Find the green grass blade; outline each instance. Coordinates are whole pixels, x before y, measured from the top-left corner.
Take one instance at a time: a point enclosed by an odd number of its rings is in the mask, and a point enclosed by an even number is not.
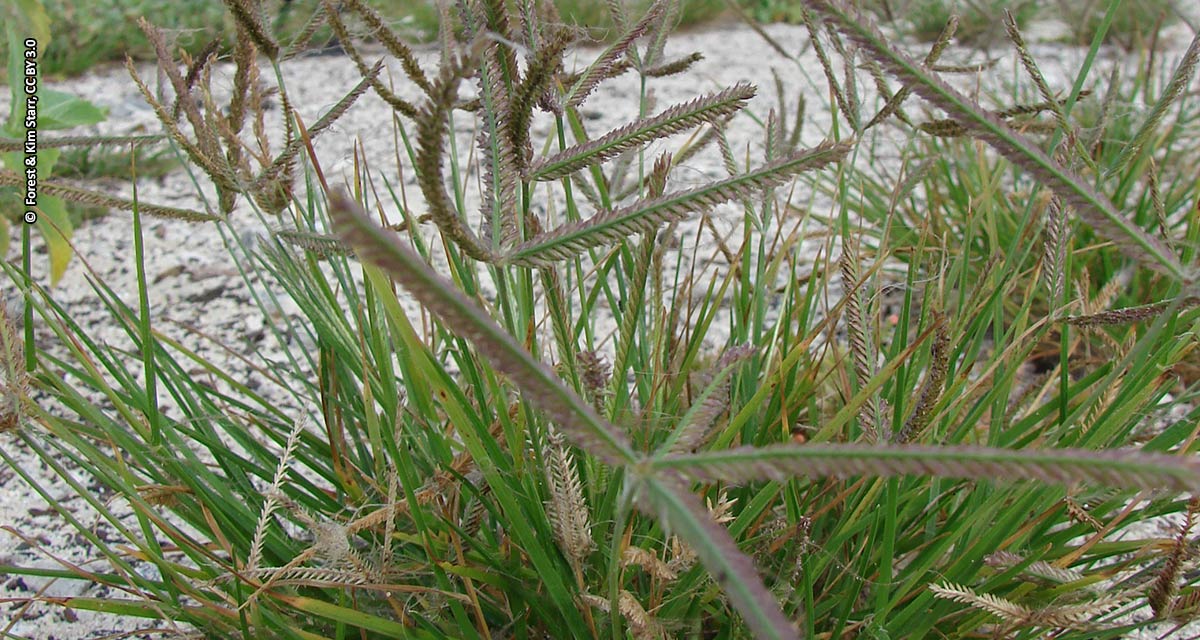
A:
[[[598,415],[586,401],[568,389],[549,368],[537,361],[508,334],[454,287],[436,274],[422,260],[390,234],[373,223],[353,201],[341,194],[333,194],[330,211],[335,227],[345,240],[359,249],[361,257],[384,268],[412,294],[453,329],[469,339],[498,369],[513,378],[526,396],[550,414],[560,428],[577,444],[607,463],[616,465],[634,461],[635,455],[623,433]]]

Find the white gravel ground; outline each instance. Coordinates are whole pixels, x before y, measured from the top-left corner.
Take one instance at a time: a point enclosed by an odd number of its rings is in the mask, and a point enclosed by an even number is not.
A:
[[[273,359],[283,354],[263,337],[263,321],[230,259],[216,226],[147,219],[147,257],[150,297],[158,326],[215,361],[223,361],[235,378],[252,379],[248,366],[182,330],[174,331],[169,321],[196,327],[247,355]],[[810,51],[800,72],[783,60],[750,29],[729,23],[675,36],[670,49],[676,53],[699,51],[706,56],[689,74],[652,83],[659,108],[746,80],[761,87],[749,110],[762,117],[774,103],[772,67],[785,76],[792,99],[801,90],[808,96],[804,142],[817,143],[830,118],[820,69]],[[80,257],[55,289],[55,296],[83,324],[95,323],[100,339],[122,341],[116,330],[103,326],[108,314],[92,292],[82,261],[129,301],[136,301],[129,214],[119,212],[87,223],[75,232],[74,243]],[[0,524],[26,538],[0,531],[0,564],[55,566],[46,553],[80,564],[97,557],[12,469],[0,467]],[[38,605],[26,609],[2,599],[27,597],[39,592],[52,596],[101,595],[105,592],[69,580],[50,584],[41,579],[0,575],[0,630],[12,619],[11,633],[21,637],[51,640],[100,637],[130,630],[132,621]],[[332,183],[351,177],[355,145],[359,144],[374,171],[397,179],[390,110],[369,93],[317,145],[318,156]],[[87,76],[51,86],[81,95],[110,109],[110,119],[97,129],[111,134],[157,131],[156,120],[122,67],[100,67]],[[300,59],[285,66],[288,90],[304,121],[311,124],[357,82],[358,74],[346,57],[328,56]],[[638,86],[632,74],[606,86],[587,102],[584,114],[591,132],[603,132],[635,116]],[[54,499],[87,521],[91,517],[81,498],[11,437],[0,436],[0,443]],[[139,197],[145,201],[181,207],[201,208],[187,175],[181,172],[140,182]],[[1047,43],[1034,49],[1052,87],[1066,89],[1084,53],[1077,49]],[[698,182],[723,176],[719,158],[711,154],[699,156],[677,172],[673,180]],[[731,130],[733,147],[760,158],[761,131],[749,118],[739,117]],[[265,228],[243,205],[233,216],[233,233],[251,241]],[[776,25],[766,29],[784,47],[797,51],[808,36],[802,27]],[[1005,60],[994,73],[969,81],[999,92],[1014,77],[1012,60]],[[1178,26],[1165,36],[1165,57],[1179,57],[1191,36],[1185,26]],[[733,229],[738,213],[730,208],[717,213],[722,230]],[[1108,50],[1096,77],[1106,77],[1108,66],[1124,59]],[[982,54],[956,49],[949,56],[978,62]],[[1053,35],[1063,25],[1038,25],[1037,33]],[[285,301],[280,312],[299,318],[297,307]],[[540,120],[532,136],[537,141],[548,125]],[[142,66],[142,77],[154,81],[153,68]],[[465,151],[472,132],[459,131]],[[430,69],[435,56],[428,51],[422,56]],[[413,198],[418,191],[410,181],[407,194]],[[1162,535],[1151,527],[1141,535]],[[582,51],[581,64],[593,51]],[[881,149],[893,141],[878,140]],[[7,258],[17,259],[15,246]],[[263,386],[261,393],[279,393]],[[907,108],[918,109],[916,98]],[[39,269],[46,258],[38,256]]]

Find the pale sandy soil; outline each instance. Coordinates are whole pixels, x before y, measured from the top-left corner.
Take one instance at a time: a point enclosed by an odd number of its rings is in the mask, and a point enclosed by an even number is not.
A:
[[[264,337],[264,322],[229,257],[217,227],[166,220],[147,220],[147,261],[151,304],[160,328],[171,333],[171,321],[195,326],[246,355],[271,360],[282,358],[282,350]],[[821,72],[810,50],[800,70],[781,58],[747,27],[726,25],[676,36],[669,49],[677,54],[698,50],[706,56],[687,76],[658,80],[652,84],[659,108],[746,80],[761,87],[749,110],[762,118],[775,103],[772,67],[784,75],[790,105],[801,91],[808,97],[804,143],[818,143],[830,119]],[[359,143],[373,170],[399,182],[388,106],[368,93],[316,147],[330,181],[346,181],[352,172],[354,147]],[[97,557],[11,469],[0,468],[0,523],[39,543],[45,552],[79,564]],[[117,212],[77,229],[75,248],[97,275],[129,300],[136,301],[136,285],[131,264],[132,244],[128,214]],[[157,131],[155,118],[122,68],[107,67],[54,88],[72,91],[110,109],[110,119],[99,130],[110,133]],[[313,122],[358,81],[357,71],[346,57],[307,58],[284,66],[288,89],[305,122]],[[74,616],[39,605],[22,612],[18,605],[0,601],[0,628],[20,612],[10,632],[22,637],[50,639],[94,638],[131,629],[132,621],[79,612]],[[123,342],[124,338],[106,325],[106,312],[88,285],[88,272],[77,261],[55,289],[56,298],[83,324],[93,324],[100,339]],[[604,86],[587,104],[584,112],[591,133],[600,133],[635,116],[638,85],[632,74]],[[80,499],[33,455],[7,436],[0,442],[54,498],[88,522],[93,517]],[[186,174],[180,172],[139,184],[139,197],[150,202],[183,207],[202,207]],[[0,598],[24,598],[46,587],[44,594],[104,596],[106,592],[77,583],[0,576]],[[1033,48],[1052,87],[1067,89],[1084,52],[1048,43]],[[0,531],[0,563],[54,566],[46,556],[14,536]],[[674,175],[678,187],[724,176],[719,157],[709,153],[694,158]],[[761,158],[761,128],[744,115],[730,124],[733,149]],[[241,238],[253,247],[257,235],[281,224],[275,221],[264,225],[243,205],[233,216],[225,238]],[[180,330],[173,334],[204,356],[225,362],[236,379],[253,380],[250,368],[211,345]],[[772,26],[766,30],[786,48],[797,52],[808,36],[802,27]],[[968,81],[1004,93],[1004,82],[1016,76],[1011,58],[996,67],[1004,71]],[[877,138],[877,171],[895,173],[887,162],[899,155],[888,151],[903,140]],[[1164,55],[1178,57],[1188,41],[1187,29],[1179,26],[1169,35]],[[739,211],[731,207],[715,212],[717,227],[724,233],[740,227]],[[827,210],[830,204],[797,190],[793,204]],[[277,395],[282,406],[294,406],[289,395],[261,384],[258,392]],[[1108,67],[1121,61],[1116,53],[1106,52],[1098,77],[1106,77]],[[978,61],[982,54],[963,50],[949,54],[960,61]],[[411,169],[405,167],[408,195],[417,201]],[[284,299],[280,312],[298,318],[298,308]],[[462,150],[469,149],[472,131],[458,131]],[[532,135],[542,140],[549,122],[540,119]],[[679,231],[685,241],[698,231],[685,223]],[[1154,528],[1127,535],[1161,536]],[[143,76],[153,82],[155,75],[150,67],[142,67]],[[823,242],[816,238],[806,250],[813,254]],[[672,149],[678,139],[653,148]],[[431,69],[434,57],[427,53],[423,59]],[[923,109],[914,98],[908,109]],[[411,87],[400,92],[416,98]],[[1056,26],[1040,26],[1052,34]]]

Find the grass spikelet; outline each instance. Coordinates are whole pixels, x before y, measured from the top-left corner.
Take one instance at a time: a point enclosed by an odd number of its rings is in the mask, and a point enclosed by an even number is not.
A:
[[[938,119],[930,121],[919,123],[916,128],[922,132],[936,137],[951,138],[963,137],[968,135],[968,129],[954,120],[946,119]]]
[[[547,513],[561,549],[578,576],[582,575],[583,566],[588,556],[595,547],[590,531],[588,507],[583,495],[582,485],[571,454],[567,446],[558,437],[551,437],[547,454],[546,473],[550,499],[547,504]]]
[[[517,30],[519,37],[518,41],[526,48],[532,51],[538,49],[541,44],[541,31],[544,26],[539,18],[539,7],[541,3],[534,0],[516,0],[516,10],[519,26]]]
[[[577,359],[581,369],[581,380],[585,394],[591,401],[594,407],[599,411],[603,405],[607,395],[607,391],[611,378],[611,367],[599,352],[592,350],[577,353]]]
[[[863,307],[862,284],[858,282],[857,266],[859,259],[856,248],[848,238],[843,238],[843,251],[839,263],[846,298],[845,307],[846,329],[851,351],[857,387],[861,389],[866,387],[875,373],[875,356],[869,342],[866,328],[867,326]],[[861,426],[868,441],[875,442],[879,437],[879,430],[884,427],[883,418],[877,396],[871,398],[862,406],[860,414]]]
[[[1159,180],[1159,168],[1152,157],[1149,162],[1149,167],[1147,173],[1147,193],[1159,230],[1159,234],[1168,245],[1172,244],[1170,237],[1170,227],[1167,217],[1165,204],[1162,195]]]
[[[1065,319],[1071,325],[1081,327],[1087,327],[1128,324],[1150,320],[1155,318],[1173,305],[1176,301],[1163,301],[1150,304],[1098,312],[1093,314],[1069,316]],[[1179,304],[1180,309],[1191,309],[1200,306],[1200,297],[1191,296],[1183,299]]]
[[[684,542],[676,535],[672,535],[669,540],[668,546],[670,558],[668,565],[674,572],[678,574],[688,570],[694,565],[697,559],[696,553],[689,545]]]
[[[215,184],[223,188],[227,188],[235,184],[233,177],[224,166],[213,162],[202,147],[202,142],[194,142],[184,134],[178,122],[158,100],[145,84],[134,68],[132,59],[126,58],[126,67],[131,76],[144,98],[154,111],[166,131],[168,136],[180,146],[191,160],[213,180]]]
[[[261,108],[262,104],[251,99],[252,91],[259,79],[259,70],[255,62],[255,54],[252,44],[247,40],[240,39],[235,45],[235,69],[232,93],[228,107],[228,116],[225,120],[231,133],[236,135],[243,129],[247,113],[247,108]],[[241,146],[232,139],[227,139],[228,154],[241,154]],[[261,111],[255,115],[261,116]],[[233,164],[238,164],[234,159]]]
[[[1016,23],[1016,20],[1010,11],[1005,9],[1004,22],[1007,34],[1017,50],[1020,62],[1045,101],[1045,105],[1051,110],[1059,128],[1064,131],[1069,131],[1069,125],[1054,95],[1029,51]]]
[[[855,64],[858,52],[856,48],[841,51],[843,67],[843,91],[845,95],[846,106],[850,114],[850,127],[857,132],[861,131],[861,114],[857,75]],[[838,42],[835,37],[834,42]]]
[[[962,445],[944,446],[829,444],[809,444],[804,446],[782,445],[737,448],[655,458],[651,467],[681,471],[695,481],[737,483],[765,480],[780,480],[796,476],[823,477],[926,475],[999,481],[1035,480],[1046,483],[1069,485],[1082,482],[1112,486],[1191,491],[1200,483],[1200,462],[1189,457],[1153,453],[1067,449],[1027,449],[1013,450]]]
[[[1147,600],[1156,617],[1164,617],[1170,614],[1176,604],[1176,595],[1178,591],[1178,579],[1184,561],[1189,552],[1189,537],[1194,526],[1196,513],[1200,508],[1200,499],[1192,498],[1189,502],[1184,518],[1172,543],[1166,558],[1147,594]]]
[[[379,73],[383,71],[383,60],[379,60],[357,84],[309,127],[305,136],[293,136],[288,133],[288,143],[276,158],[258,174],[251,187],[251,194],[259,205],[273,214],[277,214],[285,208],[292,197],[292,187],[296,158],[308,143],[330,129],[341,116],[345,114],[371,85],[378,83]],[[287,105],[287,92],[281,92],[281,100],[284,104],[284,113],[294,113]],[[293,122],[288,117],[285,122]]]
[[[288,438],[282,451],[269,488],[264,492],[265,500],[256,526],[249,553],[243,569],[247,574],[254,575],[259,570],[267,528],[275,511],[280,505],[276,498],[279,494],[299,442],[299,438],[304,429],[305,420],[297,420],[289,434]]]
[[[340,17],[333,0],[322,0],[323,4],[328,15],[328,21],[330,26],[346,54],[351,58],[361,75],[365,78],[371,78],[370,85],[377,95],[396,111],[411,118],[417,118],[420,112],[414,105],[398,96],[388,87],[369,73],[371,69],[353,43],[353,38]],[[436,92],[431,91],[430,94],[431,100]]]
[[[393,30],[389,28],[379,13],[373,8],[361,0],[342,0],[347,7],[360,15],[375,38],[395,57],[400,61],[402,68],[409,79],[427,94],[433,94],[432,85],[426,76],[410,47],[401,40]]]
[[[254,178],[251,188],[251,193],[259,205],[269,212],[277,214],[285,208],[291,198],[292,188],[292,177],[297,157],[307,144],[305,137],[290,136],[287,144],[282,152]],[[307,140],[311,141],[329,130],[373,84],[378,83],[378,77],[383,69],[383,62],[379,61],[368,71],[355,87],[318,118],[307,131]],[[289,114],[291,109],[285,109]]]
[[[1176,598],[1175,604],[1171,612],[1171,618],[1177,622],[1184,623],[1194,621],[1200,611],[1200,589],[1194,588],[1186,591]]]
[[[643,607],[633,594],[626,590],[621,590],[619,598],[619,611],[629,625],[635,640],[659,640],[666,637],[664,631],[660,626]]]
[[[282,61],[289,60],[306,51],[310,42],[320,28],[326,24],[327,20],[326,7],[325,3],[319,3],[302,27],[296,33],[282,52],[280,57]]]
[[[172,115],[178,119],[181,106],[180,100],[184,99],[194,88],[201,75],[215,57],[222,41],[217,38],[212,40],[192,58],[184,54],[187,62],[187,72],[184,77],[183,85],[188,93],[177,95],[172,110]],[[234,113],[233,106],[231,102],[231,113]]]
[[[351,255],[353,251],[352,247],[336,237],[317,233],[297,230],[285,230],[274,233],[275,237],[288,244],[314,254],[321,259],[326,259],[333,256],[346,255]]]
[[[486,516],[488,512],[487,506],[481,499],[472,497],[465,509],[460,520],[460,525],[464,531],[473,536],[481,530]]]
[[[191,92],[185,84],[174,59],[170,53],[161,30],[154,27],[144,18],[139,18],[138,25],[155,50],[158,69],[164,73],[168,79],[185,116],[197,137],[196,146],[202,151],[200,155],[207,159],[220,158],[218,141],[207,126],[195,100],[191,99]],[[127,58],[127,66],[147,101],[155,110],[162,124],[178,129],[177,119],[168,115],[165,108],[141,83]]]
[[[995,112],[998,118],[1007,119],[1019,116],[1029,116],[1038,115],[1046,111],[1062,110],[1061,109],[1066,100],[1056,99],[1051,99],[1029,104],[1018,104],[1008,108]],[[1091,95],[1091,90],[1081,90],[1077,98],[1082,99]]]
[[[391,469],[388,473],[387,502],[384,508],[394,517],[388,517],[385,521],[384,531],[381,540],[379,560],[380,569],[386,573],[392,565],[393,549],[393,543],[396,525],[396,519],[395,514],[398,510],[399,500],[398,495],[400,490],[398,473]]]
[[[1091,152],[1094,158],[1100,158],[1103,143],[1103,138],[1110,124],[1113,113],[1113,109],[1120,91],[1120,65],[1114,65],[1108,79],[1107,90],[1101,102],[1100,112],[1094,127],[1087,131],[1082,141],[1083,147]]]
[[[931,65],[930,70],[937,73],[958,74],[975,74],[984,72],[993,68],[1000,62],[1001,58],[992,58],[980,63],[970,64],[961,64]]]
[[[662,628],[644,609],[633,594],[626,590],[622,589],[618,597],[618,611],[627,624],[635,640],[658,640],[665,637],[665,632]],[[606,613],[611,612],[611,603],[607,598],[585,593],[578,596],[582,603]]]
[[[756,93],[755,87],[746,83],[740,83],[718,93],[700,97],[686,103],[676,105],[654,116],[633,122],[612,131],[590,141],[570,147],[533,165],[529,172],[529,179],[543,181],[559,179],[584,167],[600,163],[626,152],[639,148],[656,139],[676,134],[704,123],[724,118],[738,112]]]
[[[484,262],[494,262],[494,256],[463,223],[452,200],[446,191],[442,169],[444,146],[448,137],[446,118],[456,95],[462,72],[456,65],[444,64],[435,86],[435,93],[417,119],[417,154],[418,182],[425,197],[432,219],[444,235],[471,257]]]
[[[1131,140],[1123,149],[1121,154],[1107,175],[1110,177],[1127,169],[1142,156],[1145,147],[1173,104],[1178,100],[1190,84],[1196,69],[1200,62],[1200,33],[1196,33],[1181,59],[1163,93]]]
[[[134,487],[140,496],[147,504],[172,508],[179,504],[178,496],[192,494],[192,490],[187,487],[180,485],[147,484]]]
[[[696,63],[705,58],[700,52],[695,52],[644,70],[644,76],[656,78],[667,77],[684,73]]]
[[[636,566],[640,567],[653,577],[668,582],[676,580],[678,575],[669,564],[660,559],[656,554],[640,547],[632,546],[625,548],[622,553],[621,562],[622,567]]]
[[[1030,563],[1023,570],[1024,574],[1059,584],[1067,584],[1083,580],[1087,577],[1082,573],[1073,569],[1063,568],[1044,561],[1038,560]],[[986,558],[985,562],[990,566],[1002,569],[1007,569],[1025,562],[1024,558],[1017,554],[1007,551],[997,551]]]
[[[786,135],[787,149],[792,150],[798,146],[802,131],[806,107],[806,101],[803,93],[799,93],[796,98],[796,107],[790,130]],[[782,78],[776,70],[772,68],[772,74],[776,88],[777,102],[777,107],[781,127],[787,127],[788,104]],[[877,83],[878,89],[882,95],[888,95],[887,87]],[[882,75],[877,75],[878,80],[882,80]]]
[[[611,378],[611,393],[606,415],[615,416],[619,413],[618,402],[624,398],[623,393],[626,383],[630,357],[635,342],[634,338],[644,314],[643,306],[648,290],[647,279],[653,257],[657,233],[652,231],[642,235],[641,240],[633,251],[634,261],[630,290],[619,319],[617,330],[618,334],[614,356],[613,369],[617,374]]]
[[[709,383],[693,401],[692,405],[680,421],[680,426],[662,447],[668,451],[673,452],[695,451],[710,438],[717,419],[728,407],[732,374],[740,363],[752,356],[757,351],[749,345],[730,349],[720,358],[714,367]]]
[[[1038,627],[1049,628],[1086,630],[1096,627],[1092,622],[1096,617],[1124,604],[1126,599],[1120,594],[1106,594],[1098,597],[1091,601],[1069,605],[1051,605],[1035,611],[1031,624]]]
[[[620,58],[624,56],[637,39],[645,35],[658,19],[662,17],[669,0],[655,0],[644,16],[618,39],[606,48],[601,54],[573,83],[563,98],[563,103],[572,107],[578,107],[604,78],[609,77]]]
[[[1086,524],[1091,527],[1096,531],[1100,531],[1104,529],[1103,525],[1093,516],[1088,511],[1085,505],[1084,505],[1072,498],[1068,497],[1063,500],[1066,512],[1068,516],[1072,521]]]
[[[20,338],[17,329],[9,318],[6,304],[0,300],[0,433],[15,430],[26,419],[29,400],[29,377],[26,370],[23,354],[23,342]]]
[[[895,441],[901,443],[906,442],[920,435],[929,423],[934,408],[940,399],[949,367],[949,363],[951,347],[949,333],[946,323],[940,313],[934,313],[934,321],[936,328],[932,343],[929,368],[920,390],[916,406],[899,433],[895,434]]]
[[[573,42],[572,33],[566,29],[555,29],[545,39],[528,61],[526,72],[513,94],[510,104],[510,124],[508,129],[518,164],[517,169],[519,173],[525,173],[527,160],[531,152],[529,138],[529,129],[534,107],[542,97],[547,94],[553,80],[561,69],[564,50]]]
[[[665,8],[660,17],[653,22],[647,33],[647,42],[644,52],[639,57],[638,50],[632,49],[629,53],[629,57],[643,70],[647,67],[656,65],[663,56],[667,39],[679,22],[682,0],[667,0]]]
[[[1112,203],[1077,176],[1068,171],[1029,140],[1012,130],[997,118],[940,79],[928,73],[910,58],[890,45],[869,19],[849,10],[838,0],[805,0],[808,6],[827,15],[841,32],[858,44],[895,76],[912,86],[917,94],[945,111],[975,136],[987,143],[1012,162],[1020,166],[1057,194],[1099,233],[1112,241],[1130,258],[1180,281],[1190,281],[1191,277],[1171,250],[1113,208]]]
[[[105,207],[132,212],[135,205],[132,201],[102,193],[90,191],[55,181],[41,181],[38,186],[40,192],[46,195],[56,196],[68,201],[92,206]],[[164,206],[138,201],[137,205],[138,211],[142,214],[158,217],[176,219],[195,222],[223,220],[222,216],[186,209]],[[22,186],[26,184],[25,177],[12,171],[0,169],[0,186]]]
[[[69,136],[38,138],[38,149],[49,149],[85,146],[89,147],[113,145],[130,146],[128,145],[138,146],[163,142],[167,137],[160,134],[148,134],[146,135],[111,136]],[[0,137],[0,152],[21,152],[24,148],[24,139]]]
[[[833,92],[837,106],[847,121],[853,123],[855,120],[845,93],[838,82],[831,62],[821,42],[818,29],[810,11],[804,10],[801,16],[808,31],[812,45],[830,88]]]
[[[274,587],[297,586],[321,588],[332,588],[348,586],[363,585],[368,582],[360,570],[354,569],[315,567],[279,567],[259,570],[256,575],[268,581]]]
[[[875,86],[879,97],[885,101],[884,107],[864,126],[864,131],[879,124],[891,115],[895,115],[899,121],[911,127],[911,121],[908,117],[900,108],[901,103],[895,97],[906,88],[902,88],[895,93],[892,92],[882,69],[874,59],[867,57],[863,63]]]
[[[707,210],[718,204],[743,197],[756,191],[781,185],[794,174],[840,161],[851,148],[851,143],[843,142],[837,144],[825,143],[813,148],[795,153],[746,173],[707,185],[638,201],[628,206],[599,213],[589,219],[565,225],[555,230],[537,236],[514,248],[502,258],[508,263],[525,266],[542,266],[570,258],[590,248],[619,241],[629,236],[656,228],[665,223],[683,218],[690,214]]]
[[[620,29],[624,29],[629,22],[628,14],[622,0],[606,0],[604,1],[615,26]]]
[[[278,59],[279,53],[278,45],[269,34],[260,19],[261,15],[260,11],[256,10],[250,0],[225,0],[225,5],[229,10],[240,30],[244,32],[254,43],[263,54],[273,61]]]
[[[646,180],[647,184],[647,192],[650,197],[659,197],[665,192],[667,180],[672,167],[674,166],[672,155],[668,152],[663,152],[656,160],[649,175]]]
[[[517,131],[521,126],[528,127],[528,121],[517,120],[510,90],[516,75],[516,59],[511,47],[493,34],[507,34],[509,27],[507,10],[499,3],[476,3],[477,21],[487,26],[493,36],[483,39],[482,60],[477,85],[482,106],[481,161],[484,178],[484,188],[481,205],[485,236],[504,246],[510,246],[523,238],[519,227],[517,208],[518,177],[527,155],[527,131]],[[530,100],[523,108],[531,114],[533,104]],[[498,230],[500,238],[494,238]]]
[[[1033,618],[1034,614],[1030,609],[1018,604],[999,597],[988,594],[981,594],[968,587],[948,582],[944,582],[940,584],[932,584],[928,587],[935,597],[969,605],[975,608],[985,611],[1010,623],[1026,624]]]
[[[1003,620],[1014,628],[1033,627],[1056,629],[1086,629],[1092,627],[1090,621],[1096,616],[1123,604],[1120,596],[1101,596],[1090,602],[1072,605],[1050,605],[1036,610],[990,594],[981,594],[968,587],[947,582],[941,584],[931,584],[929,588],[935,597],[965,604],[989,613]]]
[[[1047,215],[1044,234],[1045,235],[1043,256],[1047,285],[1050,295],[1051,304],[1056,306],[1062,301],[1066,276],[1066,261],[1070,230],[1067,221],[1067,214],[1059,198],[1052,196],[1047,205]]]

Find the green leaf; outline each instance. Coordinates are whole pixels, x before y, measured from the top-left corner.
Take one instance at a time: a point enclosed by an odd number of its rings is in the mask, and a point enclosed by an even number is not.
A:
[[[86,100],[70,94],[58,91],[46,89],[38,89],[38,124],[40,129],[61,129],[94,124],[101,122],[107,118],[106,111]]]
[[[50,19],[40,0],[17,0],[8,6],[8,11],[4,12],[8,26],[6,30],[8,53],[8,78],[11,99],[8,127],[14,133],[21,121],[20,113],[25,103],[23,82],[25,53],[24,40],[30,36],[38,40],[38,55],[42,56],[50,42]]]
[[[23,85],[20,81],[13,80],[23,78],[23,49],[22,40],[14,26],[10,24],[5,30],[8,59],[7,64],[7,74],[9,79],[10,95],[10,112],[5,125],[6,134],[16,138],[21,120],[20,116],[25,104]]]
[[[279,596],[274,597],[288,605],[309,614],[375,632],[389,638],[428,638],[432,637],[426,632],[410,628],[401,623],[308,597],[298,596]]]
[[[42,52],[49,45],[51,37],[50,26],[50,18],[40,0],[15,0],[17,10],[26,23],[21,26],[27,33],[38,40],[39,48]]]
[[[73,229],[63,200],[52,196],[40,196],[37,208],[40,217],[36,224],[46,241],[50,260],[50,278],[51,286],[56,285],[66,270],[72,254],[72,250],[69,242]]]

